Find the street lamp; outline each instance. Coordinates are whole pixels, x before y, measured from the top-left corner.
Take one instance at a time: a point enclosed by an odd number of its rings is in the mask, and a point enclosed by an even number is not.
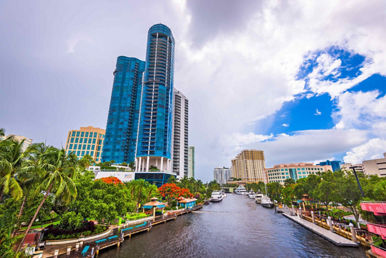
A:
[[[360,182],[355,169],[355,166],[353,166],[349,168],[352,169],[354,174],[359,188],[361,193],[362,197],[364,197],[364,193],[361,186]]]

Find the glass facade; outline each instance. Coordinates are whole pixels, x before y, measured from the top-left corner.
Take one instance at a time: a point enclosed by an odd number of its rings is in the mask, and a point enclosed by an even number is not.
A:
[[[114,160],[116,163],[120,163],[124,162],[129,163],[134,161],[135,157],[135,152],[138,127],[139,111],[141,98],[142,82],[142,78],[145,67],[145,62],[135,58],[120,56],[117,60],[116,68],[114,72],[114,79],[106,130],[106,137],[102,153],[102,161],[110,161]]]
[[[162,24],[156,24],[149,29],[147,47],[145,75],[141,103],[140,124],[138,138],[137,157],[148,156],[156,156],[171,159],[172,116],[173,77],[174,63],[174,39],[171,30],[166,26]]]
[[[330,165],[332,168],[333,172],[338,171],[336,170],[340,170],[340,164],[343,162],[339,161],[333,161],[327,160],[323,162],[321,162],[317,165],[325,166],[323,165]]]

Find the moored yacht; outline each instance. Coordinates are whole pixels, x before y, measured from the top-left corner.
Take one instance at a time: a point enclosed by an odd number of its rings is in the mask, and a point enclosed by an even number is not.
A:
[[[263,194],[259,193],[255,195],[255,201],[257,204],[261,204],[262,197],[265,196]]]
[[[251,199],[255,199],[255,192],[251,191],[248,193],[248,197]]]
[[[247,194],[247,192],[244,186],[243,185],[239,185],[234,191],[234,193],[242,195]]]
[[[210,201],[213,202],[218,202],[222,201],[224,197],[222,192],[220,191],[213,191],[211,197]]]
[[[264,195],[261,200],[261,205],[266,208],[273,208],[274,206],[274,204],[269,197]]]

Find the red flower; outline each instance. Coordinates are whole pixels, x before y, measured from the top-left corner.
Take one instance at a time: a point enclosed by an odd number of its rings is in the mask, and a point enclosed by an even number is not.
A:
[[[98,179],[108,184],[124,184],[116,177],[108,177],[104,178]]]

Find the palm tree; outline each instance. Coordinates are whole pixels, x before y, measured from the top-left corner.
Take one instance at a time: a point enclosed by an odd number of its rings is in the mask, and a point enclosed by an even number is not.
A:
[[[42,167],[44,171],[43,181],[41,185],[44,190],[43,194],[44,194],[43,198],[36,210],[28,226],[24,236],[17,249],[17,253],[21,248],[27,235],[45,201],[47,200],[48,196],[55,193],[56,198],[60,198],[62,200],[66,203],[70,203],[71,199],[76,198],[77,192],[75,184],[73,180],[75,176],[76,169],[74,164],[69,159],[64,150],[59,150],[50,146],[41,156],[43,162]]]
[[[0,136],[5,136],[5,129],[4,128],[0,128]]]
[[[7,139],[0,142],[0,177],[1,175],[0,184],[0,201],[2,200],[3,194],[10,194],[15,200],[19,200],[23,196],[23,192],[16,178],[21,169],[23,165],[24,153],[23,155],[22,147],[24,140],[19,142],[15,141],[11,138],[7,138]]]
[[[24,166],[19,173],[18,178],[19,183],[23,190],[24,195],[23,200],[18,213],[17,218],[17,226],[12,234],[13,237],[19,227],[20,219],[24,210],[27,199],[29,197],[37,195],[40,191],[38,186],[41,178],[42,178],[44,172],[42,158],[41,160],[41,155],[46,151],[48,147],[43,143],[37,143],[29,146],[25,153],[27,158],[25,162]]]

